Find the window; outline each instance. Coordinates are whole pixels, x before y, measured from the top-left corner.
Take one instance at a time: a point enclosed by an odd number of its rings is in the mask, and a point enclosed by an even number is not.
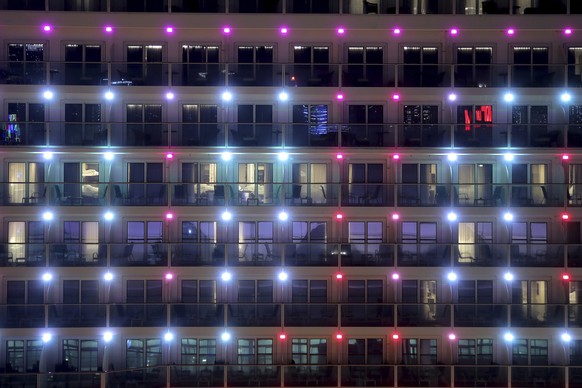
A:
[[[42,340],[6,340],[6,373],[16,372],[39,373],[39,366],[43,345]]]
[[[350,338],[348,341],[348,364],[355,365],[381,365],[383,358],[383,338]]]
[[[273,339],[238,339],[237,344],[237,364],[242,365],[250,365],[254,364],[263,365],[268,365],[273,364]]]
[[[540,204],[545,202],[546,198],[544,198],[543,189],[548,182],[548,166],[544,164],[536,164],[516,163],[511,166],[511,181],[512,185],[511,204],[515,206],[527,206],[533,204]]]
[[[99,181],[99,163],[63,163],[63,180],[64,182],[62,195],[55,187],[57,200],[60,204],[86,204],[96,204],[99,200],[99,192],[100,188]]]
[[[271,141],[273,126],[273,109],[272,105],[237,105],[237,131],[232,130],[229,134],[229,143],[235,145],[243,146],[248,145],[270,145]]]
[[[328,197],[331,199],[335,190],[332,186],[327,185],[328,179],[328,168],[327,164],[321,163],[294,163],[292,166],[292,192],[291,194],[293,203],[300,202],[304,199],[311,198],[312,203],[327,203]]]
[[[44,283],[40,280],[30,280],[26,281],[22,280],[16,281],[6,281],[6,303],[15,305],[22,304],[44,304]]]
[[[8,237],[7,235],[9,259],[12,259],[12,264],[19,263],[30,263],[30,265],[45,265],[45,224],[41,221],[10,221],[8,224]]]
[[[323,365],[327,364],[327,339],[315,338],[292,338],[291,350],[292,356],[292,362],[295,364],[315,364]]]
[[[160,146],[167,145],[167,130],[163,131],[162,116],[162,104],[126,104],[126,120],[127,124],[126,141],[123,145],[134,146]]]
[[[513,70],[511,82],[511,86],[518,87],[527,87],[550,86],[551,80],[548,70],[549,56],[549,48],[537,46],[519,46],[513,48]]]
[[[160,244],[163,240],[163,223],[160,221],[127,221],[127,241],[129,244],[129,253],[126,245],[123,259],[137,262],[147,260],[150,264],[163,263],[166,259],[166,254],[164,251],[164,246]]]
[[[328,105],[320,104],[304,104],[300,105],[293,105],[292,115],[293,125],[291,139],[292,145],[297,146],[306,146],[310,145],[330,146],[337,145],[337,126],[329,126],[329,109]]]
[[[348,280],[347,285],[347,303],[383,303],[383,280]]]
[[[238,196],[231,199],[240,204],[260,204],[273,202],[273,176],[274,172],[272,163],[238,163]]]
[[[548,297],[548,282],[540,280],[528,280],[514,281],[512,283],[512,304],[546,304]],[[545,306],[529,306],[533,309],[539,307],[541,312],[541,316],[544,317]]]
[[[44,163],[30,162],[10,162],[8,165],[8,173],[9,189],[8,194],[9,202],[15,204],[29,203],[42,204],[46,201],[46,192],[47,188],[44,184],[45,180],[45,167]]]
[[[182,221],[182,242],[205,242],[212,243],[216,242],[216,226],[217,226],[215,221]]]
[[[193,195],[197,202],[198,200],[208,202],[210,194],[214,195],[215,188],[215,184],[217,180],[217,163],[208,163],[186,162],[181,164],[182,180],[183,183],[191,183],[185,187],[189,188],[186,192],[187,195]]]
[[[163,183],[163,163],[145,163],[131,162],[127,164],[128,194],[127,203],[133,205],[156,204],[163,204],[166,200],[166,184]]]
[[[100,85],[102,81],[101,74],[102,46],[98,44],[85,44],[71,43],[65,45],[65,71],[65,84],[75,85],[84,84]]]
[[[480,261],[484,262],[493,259],[490,245],[493,241],[493,223],[489,222],[458,222],[458,248],[459,252],[458,263],[471,263]]]
[[[547,223],[541,222],[515,222],[511,224],[511,260],[519,262],[525,260],[529,257],[536,257],[543,261],[546,255],[548,248],[546,244],[547,242]]]
[[[65,122],[64,145],[82,145],[103,146],[107,145],[108,139],[107,129],[104,125],[100,124],[102,119],[101,108],[101,104],[77,103],[73,104],[65,104]]]
[[[401,238],[403,243],[419,243],[432,244],[436,243],[437,237],[437,226],[436,222],[414,222],[406,221],[401,223]]]
[[[344,74],[344,86],[385,86],[383,79],[383,47],[379,46],[349,46],[347,49],[347,60],[349,65],[347,67],[347,74]]]
[[[570,365],[582,365],[582,340],[577,339],[579,340],[571,340],[570,349]]]
[[[459,339],[457,344],[458,358],[458,363],[464,365],[491,365],[493,362],[493,339],[487,339],[480,338],[476,339]]]
[[[237,48],[238,58],[238,64],[264,63],[273,63],[274,53],[274,47],[270,45],[264,46],[240,46]]]
[[[435,304],[437,301],[437,280],[402,280],[401,285],[401,293],[402,303],[413,304],[419,303],[424,304]]]
[[[515,339],[512,344],[512,361],[513,365],[548,365],[548,341],[541,339]]]
[[[457,108],[457,121],[458,125],[455,134],[456,135],[455,142],[456,145],[470,147],[492,145],[493,139],[492,125],[493,121],[493,105],[459,105]]]
[[[437,364],[437,339],[426,339],[404,338],[402,346],[402,363],[406,365],[433,365]]]
[[[238,261],[247,261],[272,259],[271,251],[273,240],[273,223],[269,221],[261,221],[257,222],[238,222]]]
[[[571,304],[582,304],[582,281],[578,281],[570,280],[569,283],[569,292],[568,303]]]
[[[93,340],[64,339],[62,342],[63,362],[70,370],[82,372],[97,372],[99,363],[98,356],[98,340]]]
[[[329,47],[325,46],[294,46],[293,53],[294,63],[299,64],[307,64],[311,63],[318,64],[325,64],[329,63]]]
[[[96,280],[63,280],[63,304],[99,304],[99,282]]]
[[[292,241],[296,243],[319,242],[325,242],[327,237],[326,230],[326,222],[320,221],[293,221],[292,226]]]
[[[348,197],[350,202],[356,204],[367,204],[371,201],[377,203],[382,203],[384,175],[384,165],[377,163],[349,163],[347,171],[348,187]]]
[[[383,223],[374,221],[350,221],[348,224],[348,241],[350,244],[346,246],[342,246],[342,255],[346,255],[345,259],[354,259],[353,255],[359,256],[363,255],[367,255],[366,258],[379,252],[381,243],[383,242]]]
[[[567,194],[568,198],[568,202],[570,205],[574,205],[582,203],[582,164],[569,164],[568,169],[568,189]]]
[[[437,195],[437,164],[415,164],[403,163],[401,167],[401,189],[399,201],[401,205],[415,205],[419,204],[424,205],[432,204],[436,203],[443,206],[451,202],[445,186],[438,186],[438,198]]]
[[[548,132],[548,106],[544,105],[514,105],[512,108],[511,144],[511,146],[549,146],[557,146],[559,141],[559,134],[553,134],[550,136]]]
[[[66,243],[66,252],[58,252],[58,246],[53,246],[53,253],[62,257],[54,257],[63,260],[86,260],[91,262],[94,256],[98,254],[99,242],[99,223],[96,221],[85,222],[75,221],[65,221],[63,224],[63,242]]]
[[[490,280],[458,280],[458,304],[493,304],[493,282]]]
[[[407,87],[427,87],[444,86],[444,79],[445,73],[439,73],[438,60],[439,62],[439,51],[437,47],[430,46],[426,47],[416,46],[404,46],[402,53],[403,64],[402,69],[402,77],[398,84]]]
[[[134,304],[151,303],[162,303],[162,296],[163,292],[161,280],[127,280],[126,303]]]
[[[162,365],[162,345],[160,339],[126,339],[126,369],[137,368],[151,367],[153,366]]]
[[[181,291],[182,303],[216,303],[216,282],[213,280],[181,280]]]
[[[327,303],[327,280],[292,280],[292,288],[291,295],[292,303]]]
[[[163,46],[159,45],[128,45],[126,52],[127,58],[127,62],[146,62],[150,63],[161,62],[163,61]]]
[[[220,51],[219,46],[209,45],[195,45],[183,44],[182,47],[182,62],[189,63],[196,63],[200,64],[205,63],[219,63],[219,55]]]
[[[456,48],[456,62],[455,87],[489,87],[494,86],[495,81],[491,76],[491,65],[493,62],[493,47],[481,46],[464,46]]]
[[[214,364],[216,357],[216,340],[211,339],[181,338],[181,364],[186,365],[209,364]]]
[[[45,48],[43,43],[8,43],[8,57],[10,73],[13,74],[14,79],[13,83],[26,84],[46,84],[46,79],[44,59]]]
[[[106,12],[107,2],[99,0],[69,1],[71,0],[49,0],[49,9],[52,11],[71,11],[94,12]]]
[[[238,280],[238,303],[273,303],[273,280]]]
[[[390,145],[384,143],[384,128],[383,130],[384,114],[383,105],[348,105],[348,121],[349,125],[346,132],[342,132],[342,137],[341,141],[343,146],[379,146]],[[376,77],[374,79],[382,79]]]
[[[459,185],[458,189],[459,205],[483,205],[488,204],[499,205],[494,202],[492,185],[493,181],[493,164],[477,163],[479,164],[462,164],[458,166],[458,181]]]
[[[217,125],[218,119],[218,112],[217,105],[201,104],[184,104],[182,107],[182,133],[181,145],[188,146],[208,146],[223,145],[223,141],[219,141],[218,134],[219,130]],[[176,145],[180,144],[176,139],[172,139],[172,145]],[[200,163],[208,166],[211,163]],[[196,163],[184,163],[187,164],[198,164]]]
[[[33,145],[46,145],[45,116],[45,104],[41,103],[20,103],[8,102],[8,120],[11,124],[7,125],[3,130],[3,137],[2,141],[6,144]]]

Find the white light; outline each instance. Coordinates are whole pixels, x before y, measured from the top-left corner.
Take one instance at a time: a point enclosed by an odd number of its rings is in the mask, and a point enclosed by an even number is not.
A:
[[[449,161],[451,161],[452,162],[457,160],[458,158],[457,154],[453,153],[449,153],[447,157]]]
[[[105,152],[103,155],[105,160],[106,160],[110,161],[114,159],[114,154],[111,152]]]
[[[45,211],[42,216],[44,221],[49,221],[53,220],[54,216],[52,212],[48,211]]]
[[[514,340],[514,338],[513,334],[509,333],[505,333],[503,338],[504,338],[505,341],[510,342]]]
[[[52,280],[53,276],[51,273],[45,272],[42,276],[43,281],[47,282]]]
[[[50,100],[54,97],[54,93],[52,91],[48,90],[43,93],[43,97],[48,100]]]
[[[456,213],[452,212],[451,212],[447,214],[447,219],[452,222],[457,220],[457,216]]]
[[[288,278],[288,276],[286,272],[282,271],[278,274],[278,279],[281,281],[286,281]]]
[[[43,151],[43,158],[46,160],[51,160],[53,156],[53,153],[49,151],[45,151],[44,153]]]
[[[504,275],[504,279],[507,281],[513,281],[514,277],[514,275],[512,273],[508,272],[507,271]]]
[[[451,101],[452,102],[457,100],[457,95],[453,93],[450,93],[448,96],[449,101]]]
[[[287,101],[289,96],[288,95],[286,92],[280,92],[278,96],[279,100],[282,101]]]
[[[110,91],[107,91],[104,95],[105,99],[110,101],[114,99],[114,93]]]
[[[232,279],[232,275],[227,271],[226,271],[222,273],[221,278],[224,281],[230,281]]]
[[[450,281],[456,281],[457,279],[457,274],[453,272],[449,272],[447,275],[447,279]]]
[[[222,341],[224,341],[225,342],[230,340],[231,339],[231,335],[227,332],[224,332],[221,336]]]
[[[288,153],[284,152],[280,152],[278,155],[278,159],[281,161],[287,161],[289,156]]]
[[[226,102],[231,101],[233,97],[231,92],[226,91],[222,93],[222,100]]]
[[[508,153],[504,155],[505,162],[506,161],[513,161],[514,159],[514,155],[510,153]]]
[[[164,335],[164,339],[167,343],[168,342],[172,341],[174,337],[173,333],[169,332],[166,332]]]
[[[113,339],[113,335],[112,333],[108,331],[103,334],[103,338],[104,342],[108,343],[109,342]]]
[[[221,217],[223,221],[230,221],[232,218],[232,214],[230,212],[226,211],[222,213]]]
[[[506,102],[510,102],[514,101],[514,96],[513,94],[509,92],[504,95],[504,101]]]
[[[103,277],[104,279],[104,280],[108,281],[112,281],[113,279],[113,274],[109,272],[105,273]]]
[[[571,335],[567,333],[563,333],[561,336],[562,341],[566,342],[570,342],[571,340]]]
[[[108,211],[103,215],[104,219],[108,221],[112,221],[114,218],[114,214],[112,212]]]
[[[230,161],[232,158],[232,154],[229,152],[223,152],[221,155],[222,160],[225,161]]]
[[[284,211],[283,211],[279,213],[278,217],[280,221],[287,221],[288,219],[288,214]]]
[[[45,343],[47,343],[51,341],[52,337],[53,336],[49,333],[44,333],[42,336],[42,341]]]
[[[398,280],[400,276],[398,273],[393,273],[392,275],[392,279],[394,280]]]
[[[562,102],[570,102],[571,100],[571,95],[568,93],[566,92],[562,94],[561,97],[560,96]]]
[[[505,221],[509,222],[513,221],[514,217],[512,213],[508,212],[507,212],[505,213],[504,213],[503,217]]]
[[[169,100],[173,100],[174,98],[174,93],[170,92],[167,92],[166,95],[166,99]]]

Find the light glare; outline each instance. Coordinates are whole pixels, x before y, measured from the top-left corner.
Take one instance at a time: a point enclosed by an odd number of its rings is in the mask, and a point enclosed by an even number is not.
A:
[[[514,96],[513,94],[509,92],[504,95],[504,101],[506,102],[510,102],[514,101]]]
[[[569,93],[565,92],[560,96],[562,102],[570,102],[571,100],[571,95]]]
[[[221,217],[223,221],[230,221],[232,218],[232,214],[230,212],[226,211],[222,213]]]
[[[44,212],[42,216],[44,221],[49,221],[53,220],[54,216],[53,212],[47,211],[45,212]]]
[[[109,281],[113,280],[113,274],[109,272],[108,272],[106,273],[105,273],[103,277],[105,279],[103,280]]]
[[[113,335],[112,333],[108,331],[103,334],[103,338],[104,342],[108,343],[109,342],[113,339]]]
[[[394,280],[398,280],[400,276],[399,275],[398,273],[393,273],[392,275],[392,279]]]
[[[284,211],[283,211],[279,213],[278,217],[280,221],[287,221],[288,219],[288,214]]]
[[[114,154],[111,152],[106,152],[102,155],[104,155],[104,159],[110,161],[114,159]]]
[[[53,153],[49,151],[45,151],[44,153],[43,151],[43,158],[46,160],[51,160],[53,157]]]
[[[457,216],[456,213],[452,212],[449,212],[447,215],[447,219],[452,222],[457,220]]]
[[[510,342],[514,340],[514,338],[513,334],[509,333],[505,333],[503,338],[504,338],[505,341]]]
[[[453,272],[449,272],[447,275],[447,279],[450,281],[456,281],[457,279],[457,274]]]
[[[562,341],[566,342],[570,342],[571,340],[571,335],[567,333],[563,333],[561,336]]]
[[[508,161],[513,161],[514,159],[514,155],[510,153],[508,153],[504,155],[504,160],[510,162]]]
[[[44,333],[42,336],[42,341],[45,343],[47,343],[51,341],[52,337],[53,336],[49,333]]]
[[[51,273],[47,272],[42,275],[42,277],[43,281],[48,282],[52,280],[53,279],[53,275]]]
[[[504,213],[503,217],[505,221],[509,222],[513,221],[514,217],[512,213],[508,212],[507,212],[505,213]]]
[[[112,221],[114,219],[114,215],[111,211],[107,211],[104,215],[104,219],[108,221]]]
[[[173,333],[169,332],[166,332],[164,335],[164,339],[167,343],[168,342],[172,341],[174,337]]]
[[[227,332],[224,332],[221,336],[222,341],[224,341],[225,342],[230,340],[231,339],[231,335]]]
[[[449,101],[456,101],[457,99],[457,95],[453,93],[450,93],[448,96]]]
[[[289,96],[288,95],[286,92],[280,92],[278,96],[279,100],[282,101],[287,101]]]
[[[231,101],[233,97],[231,92],[227,91],[226,91],[222,93],[222,100],[226,102]]]
[[[504,279],[507,281],[513,281],[514,277],[514,275],[512,273],[508,272],[507,271],[504,275]]]
[[[104,97],[105,99],[110,101],[114,99],[114,93],[110,91],[107,91],[104,95]]]
[[[278,159],[281,161],[287,161],[289,156],[288,157],[288,153],[284,152],[280,152],[278,155]]]
[[[453,153],[449,153],[447,157],[449,161],[456,161],[458,158],[457,154]]]
[[[173,100],[175,96],[174,97],[174,93],[170,92],[167,92],[166,95],[166,99],[169,100]]]
[[[281,281],[286,281],[288,278],[288,276],[286,272],[282,271],[278,274],[278,279]]]
[[[43,93],[43,97],[48,100],[50,100],[54,97],[54,93],[52,91],[48,90]]]
[[[226,271],[222,273],[221,278],[224,281],[230,281],[232,279],[232,275],[227,271]]]

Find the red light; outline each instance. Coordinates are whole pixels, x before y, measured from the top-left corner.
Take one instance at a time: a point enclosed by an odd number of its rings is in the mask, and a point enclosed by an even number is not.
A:
[[[567,281],[571,280],[570,279],[570,275],[568,274],[563,274],[562,276],[562,280]]]
[[[337,333],[336,335],[336,339],[338,340],[342,340],[343,339],[343,335],[341,333]]]
[[[279,338],[280,340],[284,340],[286,339],[286,335],[285,333],[281,333],[280,335],[279,333]]]
[[[336,219],[341,220],[343,219],[343,214],[341,213],[337,213],[336,215]]]
[[[569,160],[569,155],[562,155],[562,160]]]
[[[342,280],[343,278],[343,274],[339,273],[336,274],[336,279],[338,280]]]
[[[398,340],[399,338],[399,334],[397,333],[393,333],[392,335],[392,339],[394,340]]]
[[[565,213],[564,212],[561,216],[562,220],[569,220],[569,214]]]

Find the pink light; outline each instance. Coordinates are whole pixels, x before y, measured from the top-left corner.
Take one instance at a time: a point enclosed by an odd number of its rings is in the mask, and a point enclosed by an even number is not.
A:
[[[343,159],[343,154],[339,153],[336,155],[336,159],[341,160]]]
[[[399,334],[397,333],[393,333],[392,335],[392,339],[394,340],[398,340],[399,338]]]
[[[571,35],[573,31],[572,30],[571,28],[568,28],[564,29],[564,34],[567,35]]]
[[[569,160],[569,155],[564,154],[563,156],[562,154],[562,160]]]
[[[454,333],[450,333],[448,337],[451,341],[456,339],[456,335]]]
[[[345,29],[343,27],[339,27],[337,30],[337,32],[340,36],[341,35],[345,34]]]
[[[392,159],[394,160],[398,160],[400,159],[400,155],[398,154],[393,154]]]
[[[393,221],[394,220],[399,220],[400,217],[398,213],[393,213],[391,217]]]
[[[336,96],[337,101],[338,100],[342,100],[344,99],[344,95],[342,93],[338,93]]]
[[[343,215],[342,213],[337,213],[336,215],[336,219],[338,220],[342,220],[344,216]]]
[[[568,213],[562,213],[561,218],[561,219],[567,221],[565,220],[569,220],[570,217]]]
[[[109,26],[106,26],[105,28],[105,32],[108,33],[112,33],[113,31],[113,27]]]
[[[394,28],[393,30],[393,34],[396,35],[402,34],[400,33],[402,32],[400,28]]]
[[[165,275],[165,279],[167,280],[171,280],[173,279],[173,275],[172,273],[168,273]]]
[[[285,333],[280,333],[279,335],[279,339],[281,340],[285,340],[287,337]]]
[[[166,212],[165,218],[168,220],[172,220],[174,218],[174,214],[170,212],[168,212],[167,214]]]
[[[166,154],[166,159],[171,160],[174,158],[174,154],[170,152]]]
[[[281,27],[280,32],[280,33],[284,35],[288,33],[288,28],[286,27]]]
[[[336,336],[336,340],[342,340],[343,338],[343,334],[339,333],[337,333]]]
[[[165,29],[167,33],[172,33],[174,32],[174,28],[170,26],[167,26],[169,27],[165,27],[167,28]]]
[[[510,28],[506,30],[506,34],[509,35],[513,35],[515,34],[515,30],[512,28]]]
[[[564,274],[562,274],[562,280],[569,281],[570,279],[570,275],[566,273]]]
[[[392,99],[395,101],[399,101],[400,99],[400,95],[395,93],[395,94],[392,95]]]
[[[336,274],[336,279],[338,280],[342,280],[343,278],[343,274],[339,273]]]
[[[458,30],[457,28],[453,28],[450,30],[450,34],[452,35],[456,35],[458,34]]]
[[[226,34],[230,34],[231,32],[231,28],[227,26],[223,28],[223,33]]]
[[[394,280],[398,280],[399,278],[399,274],[397,273],[393,273],[392,275],[392,279]]]
[[[43,31],[47,32],[51,32],[52,30],[52,26],[48,25],[45,25],[42,27]]]

